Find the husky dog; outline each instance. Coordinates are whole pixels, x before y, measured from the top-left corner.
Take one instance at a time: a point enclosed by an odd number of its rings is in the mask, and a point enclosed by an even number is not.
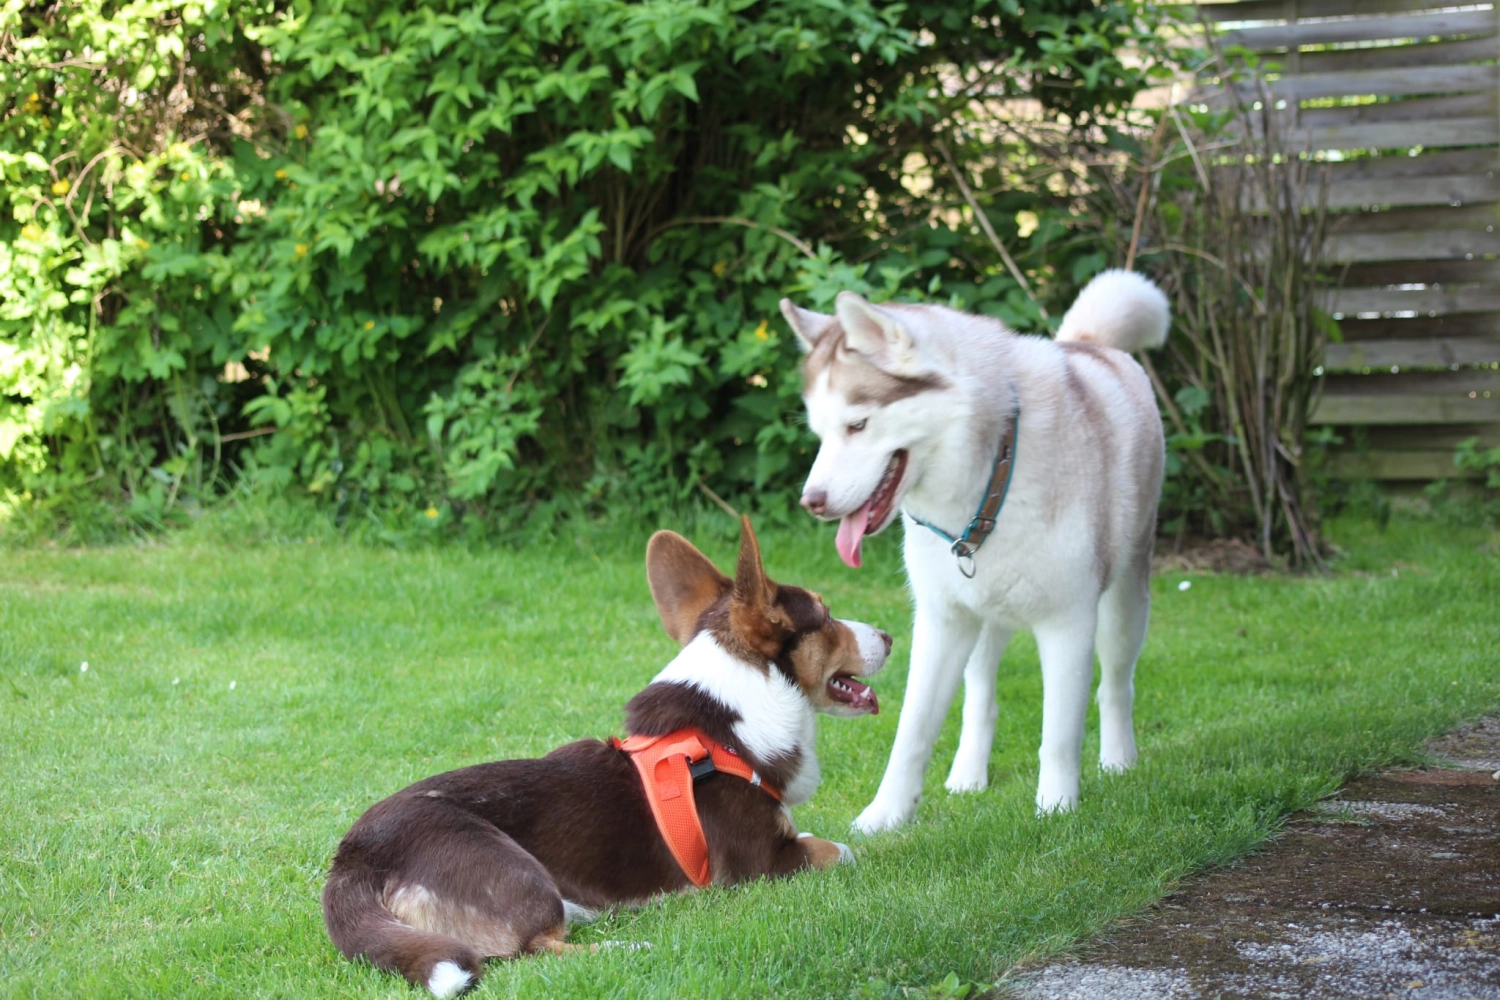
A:
[[[1080,293],[1053,340],[1015,334],[996,321],[932,305],[874,305],[852,292],[839,293],[834,316],[814,313],[783,299],[781,309],[805,349],[803,392],[810,425],[822,442],[800,502],[819,519],[840,521],[835,545],[846,564],[858,568],[863,537],[884,530],[900,510],[905,516],[904,556],[915,605],[910,673],[892,753],[877,794],[853,825],[866,834],[896,827],[910,819],[921,797],[925,768],[961,675],[965,686],[961,739],[946,785],[953,793],[983,789],[997,718],[997,663],[1016,628],[1031,628],[1038,644],[1044,689],[1037,811],[1070,810],[1078,799],[1081,751],[1096,645],[1100,660],[1101,768],[1127,770],[1138,758],[1132,724],[1133,674],[1150,613],[1148,579],[1164,460],[1163,430],[1148,378],[1127,352],[1162,345],[1170,322],[1164,293],[1139,274],[1114,269],[1100,274]]]

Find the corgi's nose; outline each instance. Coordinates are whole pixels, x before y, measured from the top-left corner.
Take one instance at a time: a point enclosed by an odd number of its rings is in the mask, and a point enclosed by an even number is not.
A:
[[[801,497],[801,505],[812,514],[816,516],[821,516],[825,513],[827,506],[827,493],[822,490],[810,490]]]
[[[881,640],[884,644],[886,653],[889,654],[892,648],[893,642],[892,636],[882,630],[877,630],[877,633]]]

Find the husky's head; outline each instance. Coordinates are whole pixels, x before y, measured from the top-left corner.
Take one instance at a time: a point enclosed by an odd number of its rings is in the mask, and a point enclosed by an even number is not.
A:
[[[921,358],[909,321],[916,318],[909,308],[873,305],[852,291],[838,294],[833,316],[803,310],[784,298],[780,307],[807,354],[803,367],[803,390],[810,426],[820,439],[820,448],[802,495],[802,506],[823,520],[840,520],[836,543],[841,558],[852,567],[860,566],[862,538],[882,531],[894,519],[908,490],[921,476],[921,444],[953,419],[948,379]]]

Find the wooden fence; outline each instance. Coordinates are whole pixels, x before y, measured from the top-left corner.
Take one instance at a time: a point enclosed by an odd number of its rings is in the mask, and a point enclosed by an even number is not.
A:
[[[1453,446],[1467,436],[1500,446],[1500,177],[1500,11],[1495,3],[1465,4],[1420,0],[1234,0],[1200,5],[1223,46],[1237,45],[1262,55],[1270,98],[1281,111],[1286,146],[1331,161],[1324,196],[1333,214],[1327,251],[1343,281],[1327,306],[1340,321],[1343,342],[1328,347],[1324,394],[1311,422],[1338,427],[1346,445],[1333,458],[1336,471],[1388,480],[1420,480],[1453,477]]]

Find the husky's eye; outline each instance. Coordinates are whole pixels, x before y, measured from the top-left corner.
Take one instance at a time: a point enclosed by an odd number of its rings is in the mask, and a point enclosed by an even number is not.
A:
[[[867,423],[867,419],[861,419],[847,425],[847,429],[850,434],[857,433],[865,429]]]

